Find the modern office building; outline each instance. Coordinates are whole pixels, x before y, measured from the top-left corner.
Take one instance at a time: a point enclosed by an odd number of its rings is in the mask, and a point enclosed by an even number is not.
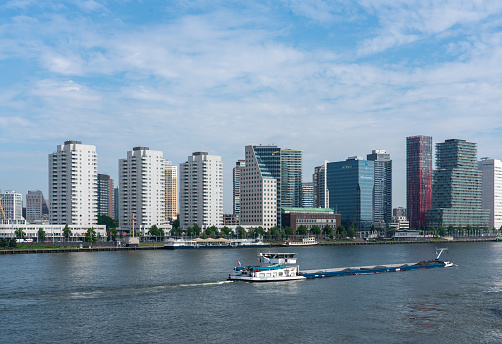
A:
[[[22,211],[22,195],[12,190],[8,190],[0,193],[0,220],[23,220]]]
[[[97,179],[97,215],[105,215],[113,218],[113,198],[114,194],[113,192],[114,188],[113,187],[113,179],[109,175],[103,174],[98,174]]]
[[[323,165],[315,167],[313,175],[314,193],[314,207],[319,208],[329,208],[329,191],[327,185],[327,165],[328,161],[325,161]]]
[[[79,141],[70,140],[61,145],[57,145],[57,151],[49,155],[49,218],[50,224],[57,225],[66,225],[92,226],[97,224],[97,160],[96,147],[92,145],[86,145]]]
[[[192,227],[196,224],[203,229],[213,226],[221,226],[223,222],[223,165],[221,160],[221,156],[209,155],[208,152],[194,152],[185,163],[180,163],[180,225],[183,230]]]
[[[393,208],[393,217],[403,217],[407,218],[407,213],[406,208],[403,207]]]
[[[238,215],[240,214],[240,210],[241,184],[241,178],[243,170],[245,166],[245,160],[237,160],[236,165],[233,169],[233,215]]]
[[[494,228],[500,229],[502,225],[502,162],[499,160],[490,158],[482,158],[478,163],[478,168],[481,172],[482,176],[482,209],[487,209],[490,211],[489,216],[489,221],[488,225],[490,230]]]
[[[285,227],[291,227],[295,236],[298,227],[303,225],[309,230],[311,230],[313,226],[318,226],[322,231],[325,226],[328,225],[335,231],[337,227],[341,222],[341,216],[332,209],[328,208],[298,208],[282,207],[282,222]]]
[[[119,203],[120,205],[119,196],[119,188],[117,187],[115,187],[113,191],[114,191],[114,195],[113,200],[114,213],[113,218],[117,220],[119,219]]]
[[[412,136],[406,138],[406,155],[407,211],[411,228],[419,230],[427,227],[427,219],[426,214],[427,210],[432,208],[432,137],[428,136]]]
[[[269,228],[279,225],[280,210],[279,206],[280,202],[281,156],[280,149],[276,146],[255,146],[249,145],[245,147],[245,165],[241,173],[241,192],[240,223],[244,226],[260,226],[264,228]]]
[[[43,217],[43,213],[45,202],[42,191],[38,190],[34,191],[29,191],[26,195],[26,220],[30,223],[42,223]]]
[[[178,214],[178,166],[173,165],[171,161],[166,161],[165,170],[165,194],[166,210],[165,217],[166,215],[165,223],[169,223],[171,219],[176,218]]]
[[[301,208],[313,208],[314,206],[314,183],[312,182],[304,182],[302,183],[301,194],[301,203],[300,201]]]
[[[337,213],[341,214],[341,224],[347,227],[351,224],[355,224],[357,228],[363,235],[370,230],[373,223],[373,200],[374,178],[374,161],[369,161],[359,157],[350,157],[345,161],[327,163],[327,183],[329,191],[329,203],[331,207]]]
[[[468,226],[486,228],[488,223],[489,210],[482,210],[481,175],[477,165],[477,151],[476,144],[457,139],[450,139],[436,145],[436,168],[433,173],[433,186],[432,209],[427,211],[428,224],[435,228],[452,226],[464,228]]]
[[[300,207],[302,183],[302,151],[289,149],[284,149],[280,151],[281,165],[281,180],[280,193],[281,207]]]
[[[162,151],[149,150],[149,147],[134,147],[132,151],[128,151],[126,159],[119,159],[119,226],[125,230],[132,230],[132,215],[135,215],[135,229],[147,233],[152,224],[160,227],[165,225],[165,162]]]
[[[374,161],[374,179],[373,202],[373,224],[388,224],[392,219],[392,161],[389,154],[384,150],[373,150],[372,153],[367,155],[367,161]]]

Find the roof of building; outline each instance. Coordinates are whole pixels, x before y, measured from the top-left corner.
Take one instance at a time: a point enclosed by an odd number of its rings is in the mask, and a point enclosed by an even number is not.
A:
[[[309,208],[291,207],[281,207],[282,211],[287,212],[299,213],[302,212],[315,212],[319,213],[324,212],[334,212],[334,210],[330,208]]]

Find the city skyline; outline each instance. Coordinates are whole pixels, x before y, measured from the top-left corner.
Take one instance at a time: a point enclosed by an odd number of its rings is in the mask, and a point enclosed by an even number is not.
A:
[[[231,213],[232,165],[242,157],[242,146],[271,144],[303,150],[303,182],[309,181],[314,169],[325,160],[342,161],[349,156],[364,156],[374,149],[385,149],[393,158],[393,207],[406,206],[405,137],[417,135],[432,136],[435,143],[458,137],[477,144],[479,157],[501,158],[498,148],[502,143],[502,119],[499,113],[502,103],[501,67],[498,61],[502,52],[499,19],[502,13],[502,4],[490,2],[435,3],[419,2],[393,3],[294,1],[274,4],[258,1],[239,3],[200,2],[188,4],[166,4],[153,1],[146,4],[125,3],[101,5],[94,2],[74,1],[57,6],[47,1],[6,1],[0,8],[2,20],[0,66],[3,75],[0,81],[0,189],[26,194],[28,190],[38,189],[48,196],[47,154],[65,140],[78,140],[97,147],[98,171],[118,181],[117,161],[129,147],[148,146],[164,152],[164,157],[178,166],[192,152],[203,150],[222,156],[224,171],[224,213]]]

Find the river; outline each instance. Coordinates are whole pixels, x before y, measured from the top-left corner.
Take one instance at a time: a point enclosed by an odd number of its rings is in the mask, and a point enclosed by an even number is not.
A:
[[[239,259],[245,265],[256,262],[257,249],[185,250],[148,250],[116,252],[88,252],[51,254],[1,255],[0,260],[1,287],[0,292],[0,341],[7,343],[149,343],[165,342],[186,343],[324,343],[329,342],[352,343],[502,343],[502,243],[450,243],[448,253],[440,257],[457,263],[456,267],[435,269],[262,284],[224,281]],[[431,244],[391,245],[312,247],[294,248],[301,268],[306,269],[416,262],[422,260],[434,258],[435,246]],[[288,252],[291,248],[280,248],[275,251]]]

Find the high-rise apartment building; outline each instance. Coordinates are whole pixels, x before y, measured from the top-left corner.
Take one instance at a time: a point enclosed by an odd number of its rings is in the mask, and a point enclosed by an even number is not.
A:
[[[92,145],[85,145],[80,141],[68,140],[62,145],[57,145],[57,151],[49,155],[49,218],[50,224],[59,225],[72,225],[91,226],[97,224],[97,160],[96,147]]]
[[[0,203],[3,213],[0,213],[0,220],[4,219],[5,220],[23,220],[22,211],[22,195],[12,190],[8,190],[4,192],[0,192]]]
[[[245,160],[237,160],[236,165],[233,169],[233,215],[235,216],[240,214],[241,196],[241,178],[243,170],[245,166]]]
[[[427,227],[427,219],[426,214],[427,210],[432,208],[432,136],[415,136],[407,137],[406,142],[407,200],[407,211],[410,227],[417,230]]]
[[[313,208],[314,206],[314,186],[313,182],[303,182],[302,185],[301,194],[301,198],[300,207],[305,208]]]
[[[240,223],[244,226],[260,226],[264,228],[270,228],[279,224],[278,219],[280,216],[280,194],[281,162],[281,156],[280,149],[276,146],[255,146],[249,145],[245,147],[245,166],[241,172]]]
[[[117,187],[115,187],[113,191],[114,196],[113,199],[113,210],[114,208],[113,218],[117,220],[119,219],[119,203],[120,205],[119,196],[119,188]]]
[[[223,222],[223,165],[221,160],[221,156],[210,155],[206,152],[194,152],[185,163],[180,163],[180,224],[183,229],[194,226],[196,224],[203,229],[213,226],[221,226]]]
[[[170,220],[178,216],[178,166],[173,165],[171,161],[166,161],[165,170],[165,188],[166,210],[165,217],[166,215],[165,223],[169,223]]]
[[[43,211],[45,202],[42,191],[37,190],[35,191],[29,191],[26,195],[26,219],[30,224],[37,223],[41,223],[43,216]]]
[[[477,151],[476,144],[457,139],[450,139],[436,145],[436,168],[433,173],[433,186],[432,209],[427,211],[428,223],[436,228],[440,226],[446,227],[451,226],[464,228],[469,225],[473,227],[479,226],[483,228],[488,227],[488,220],[489,210],[482,210],[481,191],[481,173],[478,169],[477,162]]]
[[[330,207],[337,213],[341,214],[341,223],[346,227],[352,224],[356,225],[358,231],[366,232],[370,230],[373,223],[373,200],[374,178],[374,161],[365,160],[359,157],[350,157],[345,161],[327,163],[327,183],[330,197],[329,201]]]
[[[152,225],[160,226],[165,224],[165,162],[162,151],[149,150],[149,147],[134,147],[132,151],[127,151],[127,158],[119,160],[119,224],[122,229],[132,230],[132,215],[135,214],[135,228],[146,233]]]
[[[489,219],[489,229],[494,229],[492,228],[500,229],[502,225],[502,163],[500,160],[488,158],[482,158],[482,160],[478,162],[478,168],[482,174],[482,209],[486,209],[490,210]]]
[[[384,150],[373,150],[372,153],[367,155],[367,161],[374,161],[374,179],[373,202],[373,224],[386,223],[390,223],[392,220],[392,161],[389,154]]]
[[[97,215],[105,215],[113,218],[113,179],[109,175],[103,174],[98,174],[97,179]]]
[[[329,191],[327,185],[327,165],[328,161],[325,161],[322,165],[315,167],[313,175],[314,193],[314,207],[319,208],[329,208]]]
[[[302,183],[302,151],[289,149],[284,149],[280,151],[281,166],[280,207],[300,207]]]

